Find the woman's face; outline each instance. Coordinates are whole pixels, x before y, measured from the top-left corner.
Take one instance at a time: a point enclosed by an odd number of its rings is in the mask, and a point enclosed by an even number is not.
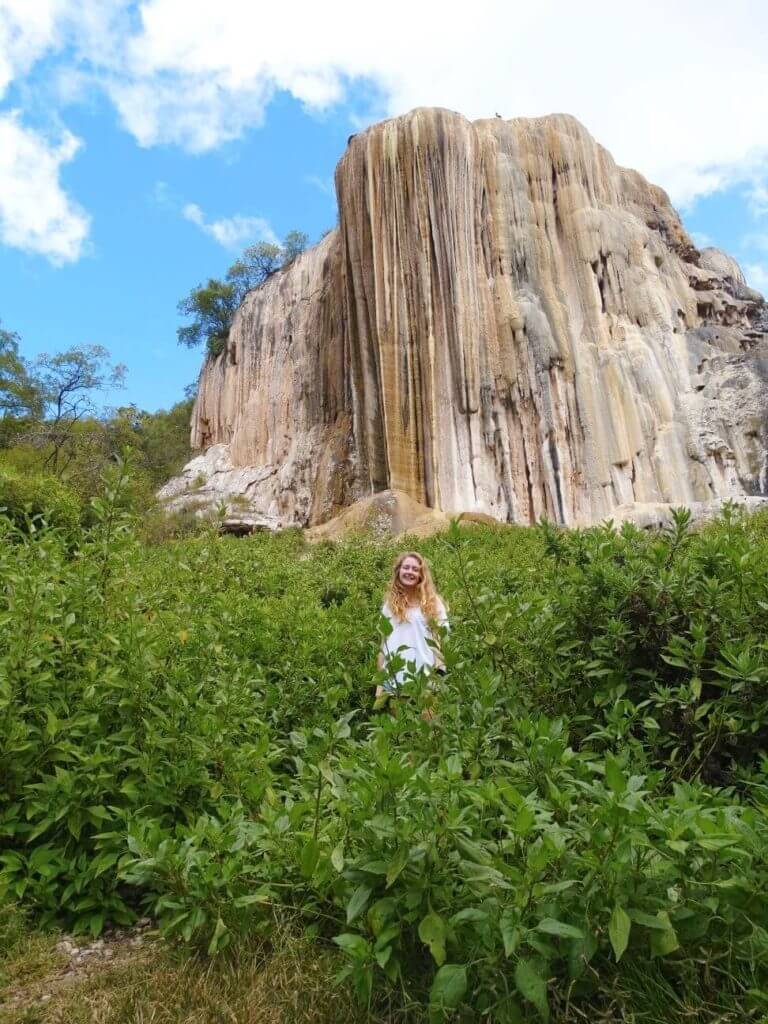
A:
[[[421,566],[418,560],[412,557],[408,557],[403,560],[400,566],[398,574],[399,582],[406,588],[411,588],[417,586],[421,580]]]

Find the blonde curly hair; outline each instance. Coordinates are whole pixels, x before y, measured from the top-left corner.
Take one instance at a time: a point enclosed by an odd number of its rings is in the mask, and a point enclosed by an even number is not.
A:
[[[386,597],[387,602],[395,618],[400,622],[406,621],[406,616],[410,595],[400,582],[399,575],[401,566],[407,558],[411,558],[418,562],[420,569],[420,579],[416,589],[418,594],[420,608],[427,619],[436,620],[440,613],[440,604],[444,604],[434,585],[429,565],[425,558],[417,552],[408,551],[400,554],[395,561]]]

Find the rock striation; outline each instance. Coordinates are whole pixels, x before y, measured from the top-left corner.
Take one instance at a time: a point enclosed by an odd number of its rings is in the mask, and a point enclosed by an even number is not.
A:
[[[443,513],[481,512],[503,521],[527,523],[544,516],[568,526],[599,521],[621,506],[701,503],[768,492],[768,317],[762,296],[748,288],[736,263],[715,249],[696,250],[664,191],[619,165],[571,116],[473,122],[443,109],[418,109],[353,136],[335,172],[340,226],[245,298],[222,354],[204,362],[192,424],[192,443],[205,453],[162,493],[171,504],[238,499],[243,515],[268,526],[321,524],[358,500],[390,489]]]

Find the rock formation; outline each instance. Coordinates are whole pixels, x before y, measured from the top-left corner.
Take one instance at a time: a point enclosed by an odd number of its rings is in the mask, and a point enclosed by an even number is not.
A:
[[[240,518],[267,525],[320,524],[361,498],[391,489],[444,513],[478,512],[524,524],[545,516],[565,525],[600,521],[621,505],[701,502],[768,491],[768,318],[762,297],[747,287],[736,263],[715,249],[696,250],[664,192],[615,162],[572,116],[471,122],[443,109],[419,109],[353,136],[335,172],[340,226],[247,296],[235,319],[225,351],[204,364],[192,425],[192,445],[205,453],[162,493],[173,505],[238,496]]]

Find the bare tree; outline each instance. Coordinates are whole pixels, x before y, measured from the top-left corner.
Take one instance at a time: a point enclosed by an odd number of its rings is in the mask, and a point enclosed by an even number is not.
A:
[[[44,464],[59,476],[74,456],[74,441],[77,424],[84,419],[99,413],[93,397],[95,393],[123,387],[126,370],[123,364],[111,365],[108,351],[100,345],[87,345],[72,348],[61,353],[40,355],[33,365],[32,374],[42,396],[44,411],[43,421],[35,430],[32,439],[36,445],[50,447]]]

